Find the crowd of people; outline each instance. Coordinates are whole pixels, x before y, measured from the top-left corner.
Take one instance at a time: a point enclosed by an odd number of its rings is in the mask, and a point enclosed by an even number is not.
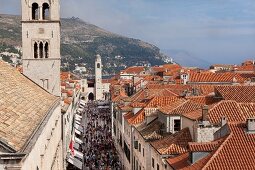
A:
[[[85,169],[96,170],[117,170],[121,169],[121,168],[117,153],[112,140],[111,133],[111,117],[109,108],[99,108],[96,101],[89,101],[84,108],[84,117],[86,121],[85,125],[84,142],[83,150],[84,152],[84,165]]]

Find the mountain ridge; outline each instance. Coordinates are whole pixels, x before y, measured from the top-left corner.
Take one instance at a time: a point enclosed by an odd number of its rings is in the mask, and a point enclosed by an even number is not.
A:
[[[161,53],[159,48],[149,43],[141,41],[142,40],[127,37],[107,31],[99,27],[84,21],[78,18],[73,17],[71,18],[61,18],[61,46],[62,70],[74,70],[77,65],[86,67],[89,73],[93,73],[94,59],[96,54],[101,54],[104,65],[104,74],[114,74],[122,69],[129,66],[146,64],[157,65],[163,64],[167,59],[169,57]],[[2,58],[9,59],[6,52],[20,54],[21,56],[21,17],[16,15],[0,14],[0,55],[2,52]],[[17,60],[20,61],[20,56]],[[9,61],[13,60],[12,57]]]

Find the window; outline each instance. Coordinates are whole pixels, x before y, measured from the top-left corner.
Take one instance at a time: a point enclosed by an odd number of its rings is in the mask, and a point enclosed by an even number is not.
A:
[[[97,68],[100,68],[100,63],[97,63]]]
[[[174,119],[174,132],[180,131],[181,126],[180,122],[181,124],[180,119]]]
[[[32,20],[38,20],[39,18],[39,7],[37,3],[33,3],[32,6]]]
[[[48,42],[44,40],[45,41],[35,41],[33,46],[34,52],[34,58],[49,58],[49,44]]]
[[[143,149],[143,158],[144,156],[144,147]]]
[[[157,170],[159,170],[159,164],[157,164]]]
[[[127,145],[125,141],[124,142],[124,152],[126,156],[128,161],[130,162],[130,150]]]
[[[154,169],[154,158],[152,158],[152,166]]]
[[[138,141],[134,141],[134,148],[137,149],[138,149]]]
[[[49,57],[49,53],[48,48],[49,50],[48,43],[47,41],[44,46],[45,58],[48,58]]]
[[[38,58],[38,45],[36,41],[34,44],[34,58]]]
[[[139,143],[138,151],[141,152],[141,143]]]
[[[44,43],[40,42],[39,47],[39,54],[40,58],[43,58],[43,44]]]
[[[120,133],[120,138],[119,143],[122,148],[122,135]]]
[[[49,5],[46,3],[44,3],[43,6],[43,11],[42,9],[43,15],[42,14],[43,20],[49,20]]]

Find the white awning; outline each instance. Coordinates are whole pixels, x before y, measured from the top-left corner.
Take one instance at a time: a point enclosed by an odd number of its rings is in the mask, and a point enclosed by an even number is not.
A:
[[[74,125],[75,129],[80,130],[78,131],[83,132],[83,127],[78,124],[76,124]]]
[[[85,105],[87,103],[85,101],[81,100],[79,101],[81,105],[82,104]]]
[[[82,123],[76,120],[75,123],[79,125]]]
[[[111,108],[109,106],[98,106],[99,109],[104,109]]]
[[[75,114],[75,116],[81,119],[82,119],[82,116],[81,116],[77,114]]]
[[[82,112],[84,110],[82,108],[78,108],[78,112]]]
[[[80,144],[84,143],[83,142],[82,140],[76,137],[74,139],[76,140],[74,141]]]
[[[79,135],[81,135],[81,132],[79,130],[75,129],[75,133]]]
[[[74,144],[74,148],[78,150],[79,150],[80,144],[75,142]]]
[[[74,156],[78,158],[83,159],[83,153],[78,151],[74,149]]]
[[[71,156],[69,156],[69,158],[67,160],[68,162],[76,167],[81,170],[82,170],[82,161],[79,160]]]
[[[75,116],[75,120],[79,121],[80,123],[81,119],[80,118],[76,117]]]

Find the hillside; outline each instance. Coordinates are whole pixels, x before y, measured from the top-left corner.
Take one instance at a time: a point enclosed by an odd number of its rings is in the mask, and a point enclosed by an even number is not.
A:
[[[159,48],[155,46],[140,40],[129,38],[106,31],[94,25],[85,22],[77,18],[61,19],[61,45],[62,67],[63,70],[74,70],[76,65],[85,65],[90,74],[93,70],[95,54],[101,54],[104,65],[104,74],[113,74],[128,66],[144,64],[158,65],[163,64],[167,57],[161,53]],[[21,36],[21,25],[19,16],[5,15],[0,15],[0,53],[3,59],[10,62],[18,58],[18,62],[20,62]],[[16,55],[19,57],[12,57]]]

